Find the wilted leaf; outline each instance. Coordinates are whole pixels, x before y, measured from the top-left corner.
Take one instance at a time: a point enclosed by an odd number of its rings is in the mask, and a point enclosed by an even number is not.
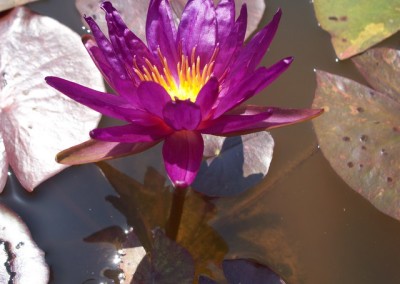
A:
[[[338,0],[334,1],[326,0],[314,0],[314,7],[317,18],[322,28],[331,33],[332,42],[337,55],[341,59],[346,59],[367,49],[397,32],[400,28],[400,0]]]
[[[161,229],[154,229],[154,246],[151,252],[147,254],[140,264],[135,273],[133,279],[133,283],[158,283],[162,284],[173,283],[192,283],[194,276],[194,265],[193,260],[189,253],[182,247],[165,236]]]
[[[271,284],[284,284],[285,282],[275,273],[267,267],[260,264],[251,260],[239,259],[234,259],[230,260],[224,260],[223,265],[223,270],[228,284],[234,284],[238,283],[243,284],[252,284],[256,283]],[[217,283],[204,277],[199,279],[199,284]]]
[[[321,148],[325,156],[338,174],[355,190],[366,198],[381,211],[400,220],[400,107],[400,103],[384,93],[378,92],[351,80],[324,72],[318,70],[317,75],[318,85],[313,107],[322,107],[326,110],[324,115],[313,121]],[[391,74],[393,80],[397,80],[400,74]]]
[[[78,35],[56,21],[50,18],[32,13],[26,8],[20,7],[11,11],[0,19],[0,140],[5,144],[0,146],[1,173],[5,173],[9,164],[20,182],[28,191],[32,191],[37,185],[66,167],[55,162],[55,155],[60,151],[83,140],[87,140],[88,131],[95,127],[100,119],[100,115],[63,96],[48,86],[44,81],[44,77],[51,75],[63,77],[89,85],[96,89],[103,90],[104,86],[100,75],[84,48]],[[4,185],[7,175],[0,176],[0,185]],[[76,65],[81,69],[76,73]]]
[[[0,11],[4,11],[11,8],[25,4],[31,2],[38,1],[36,0],[3,0],[1,1],[0,2]]]
[[[145,42],[146,40],[145,33],[146,17],[149,4],[149,0],[113,0],[112,2],[115,8],[119,11],[127,25],[135,34]],[[236,8],[236,14],[237,16],[243,3],[246,3],[248,11],[248,22],[246,36],[247,38],[256,29],[263,15],[265,8],[264,0],[235,0]],[[98,4],[102,1],[96,0],[76,0],[76,6],[81,15],[92,16],[103,31],[107,31],[107,27],[103,11],[102,12]],[[187,1],[185,0],[171,0],[171,4],[176,17],[179,18]],[[218,3],[218,0],[214,0],[214,3]]]
[[[19,284],[32,283],[43,284],[48,283],[49,277],[49,270],[45,262],[44,253],[37,246],[32,239],[29,230],[20,218],[16,214],[6,207],[0,204],[0,283],[10,283]]]
[[[193,185],[196,190],[210,196],[228,196],[240,193],[254,186],[267,174],[272,158],[274,143],[272,136],[267,132],[260,132],[241,136],[225,138],[208,135],[204,135],[205,147],[204,154],[207,158],[201,166],[200,171]]]

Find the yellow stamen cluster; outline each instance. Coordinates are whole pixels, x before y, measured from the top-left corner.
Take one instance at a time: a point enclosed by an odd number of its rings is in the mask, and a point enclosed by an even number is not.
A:
[[[145,59],[146,66],[142,65],[140,69],[138,65],[134,59],[134,71],[141,81],[152,81],[157,83],[164,87],[174,101],[175,99],[184,100],[188,100],[195,102],[198,94],[201,89],[211,77],[214,69],[215,59],[217,55],[218,49],[215,49],[209,63],[205,64],[203,68],[201,68],[201,64],[200,57],[195,55],[196,50],[193,48],[190,58],[182,54],[181,53],[180,60],[177,64],[177,74],[178,76],[177,81],[173,76],[168,64],[167,60],[161,53],[160,49],[158,49],[158,55],[162,64],[162,72],[160,72],[156,66],[152,65],[148,59]]]

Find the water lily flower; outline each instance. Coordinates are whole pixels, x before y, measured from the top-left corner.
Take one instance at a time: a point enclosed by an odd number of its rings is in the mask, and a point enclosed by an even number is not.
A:
[[[320,114],[321,110],[305,109],[301,110],[254,106],[241,104],[265,88],[290,66],[292,58],[285,58],[268,68],[258,66],[268,48],[277,29],[281,14],[279,9],[270,23],[261,30],[244,46],[247,17],[246,5],[242,6],[240,13],[236,19],[234,0],[222,0],[215,6],[213,0],[189,0],[184,8],[178,27],[174,23],[169,0],[150,0],[146,26],[147,45],[128,29],[119,14],[109,1],[101,4],[108,26],[108,38],[103,33],[92,17],[85,17],[94,37],[84,37],[84,43],[90,55],[108,83],[115,91],[117,95],[97,91],[57,77],[46,77],[47,83],[69,97],[105,115],[126,121],[127,125],[95,129],[90,132],[91,140],[63,151],[56,157],[60,163],[77,164],[109,159],[140,152],[164,140],[162,152],[166,171],[174,186],[185,187],[191,184],[196,176],[202,160],[204,145],[202,134],[223,136],[240,135],[304,121]]]

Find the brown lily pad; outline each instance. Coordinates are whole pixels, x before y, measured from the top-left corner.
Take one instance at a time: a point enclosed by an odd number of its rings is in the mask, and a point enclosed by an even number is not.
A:
[[[367,199],[376,207],[383,212],[395,218],[400,220],[400,103],[387,94],[379,92],[348,79],[321,71],[317,71],[317,88],[313,107],[325,108],[325,114],[313,121],[320,145],[323,153],[334,169],[346,182],[351,187]],[[398,74],[392,74],[393,78],[398,78]]]
[[[330,33],[333,46],[339,59],[345,59],[355,55],[367,49],[392,35],[400,29],[400,12],[399,8],[400,4],[400,0],[338,0],[334,1],[326,0],[314,0],[314,7],[316,16],[322,28]]]

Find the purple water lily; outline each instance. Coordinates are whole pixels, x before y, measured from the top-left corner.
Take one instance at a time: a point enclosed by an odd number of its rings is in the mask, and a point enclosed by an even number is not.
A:
[[[90,132],[91,140],[61,152],[57,158],[59,162],[67,164],[78,164],[108,159],[140,152],[164,140],[163,155],[166,171],[175,186],[186,187],[192,183],[200,167],[204,146],[201,133],[223,136],[240,135],[304,121],[320,114],[321,110],[306,109],[302,110],[240,105],[267,86],[289,67],[293,58],[285,58],[268,68],[258,66],[276,32],[281,15],[280,9],[270,23],[260,31],[244,46],[247,17],[247,10],[244,4],[236,20],[234,0],[221,0],[216,7],[212,0],[189,0],[184,10],[178,26],[176,27],[168,0],[150,0],[146,26],[147,45],[129,30],[110,2],[103,2],[101,6],[106,15],[109,38],[105,36],[91,17],[85,17],[94,37],[86,37],[84,41],[89,53],[106,80],[118,95],[99,92],[60,78],[46,77],[47,83],[71,98],[105,115],[126,121],[127,125],[95,129]]]

